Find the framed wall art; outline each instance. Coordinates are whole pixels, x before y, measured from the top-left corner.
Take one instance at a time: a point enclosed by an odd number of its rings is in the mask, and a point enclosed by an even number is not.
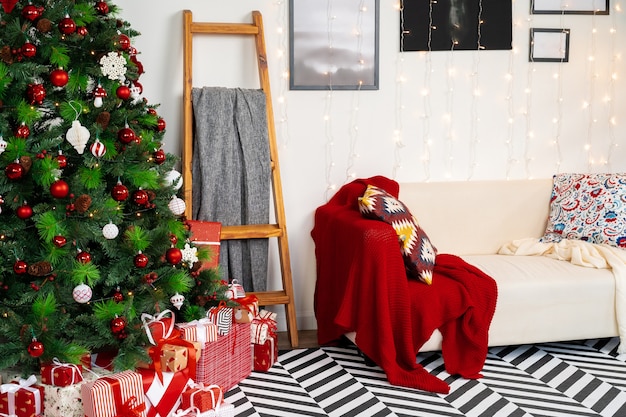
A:
[[[574,14],[605,15],[609,15],[609,0],[531,0],[531,14]]]
[[[453,0],[445,1],[423,0],[402,0],[400,18],[400,48],[402,52],[409,51],[493,50],[512,50],[512,0]]]
[[[327,2],[316,0],[290,0],[289,20],[290,26],[290,90],[378,90],[379,84],[379,0],[334,0]]]
[[[529,62],[568,62],[569,56],[569,47],[570,29],[550,29],[530,28]]]

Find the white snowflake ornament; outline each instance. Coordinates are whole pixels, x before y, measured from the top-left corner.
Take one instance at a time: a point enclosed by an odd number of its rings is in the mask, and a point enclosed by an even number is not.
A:
[[[184,261],[192,264],[198,261],[197,252],[198,249],[195,247],[190,247],[189,243],[186,243],[184,249],[180,252],[182,252],[182,260]]]
[[[90,137],[90,133],[88,129],[81,125],[81,124],[78,120],[72,121],[72,125],[66,134],[66,138],[69,143],[73,145],[76,150],[79,154],[83,154],[87,143]]]
[[[5,140],[4,140],[2,135],[0,135],[0,154],[1,154],[5,151],[8,144]]]
[[[126,59],[121,54],[112,51],[108,53],[100,59],[99,64],[100,62],[101,70],[102,74],[112,80],[123,79],[127,71],[126,66]]]

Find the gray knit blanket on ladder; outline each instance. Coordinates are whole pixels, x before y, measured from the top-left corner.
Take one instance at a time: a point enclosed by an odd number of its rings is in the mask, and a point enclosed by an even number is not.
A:
[[[194,112],[194,145],[192,163],[193,184],[192,215],[193,219],[219,222],[223,225],[269,224],[270,181],[270,166],[269,143],[267,128],[266,99],[263,91],[236,88],[204,87],[191,89]],[[228,282],[236,279],[248,291],[265,291],[267,287],[268,253],[268,239],[221,241],[219,269],[221,278]]]

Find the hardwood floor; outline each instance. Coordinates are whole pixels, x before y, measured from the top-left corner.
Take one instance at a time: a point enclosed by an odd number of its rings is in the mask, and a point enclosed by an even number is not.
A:
[[[317,330],[299,330],[298,335],[299,343],[298,348],[312,348],[319,347],[317,340]],[[279,350],[283,350],[292,349],[289,341],[287,332],[278,332],[278,344]]]

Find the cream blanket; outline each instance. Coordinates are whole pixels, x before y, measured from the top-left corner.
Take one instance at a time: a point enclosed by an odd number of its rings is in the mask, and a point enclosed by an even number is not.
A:
[[[525,239],[515,240],[501,247],[498,253],[508,255],[522,255],[529,256],[538,255],[545,256],[560,260],[568,261],[576,265],[594,268],[612,269],[615,280],[616,299],[615,304],[620,342],[618,353],[622,354],[626,353],[626,250],[606,245],[590,243],[578,240],[563,240],[559,242],[542,243],[536,238],[527,238]]]

